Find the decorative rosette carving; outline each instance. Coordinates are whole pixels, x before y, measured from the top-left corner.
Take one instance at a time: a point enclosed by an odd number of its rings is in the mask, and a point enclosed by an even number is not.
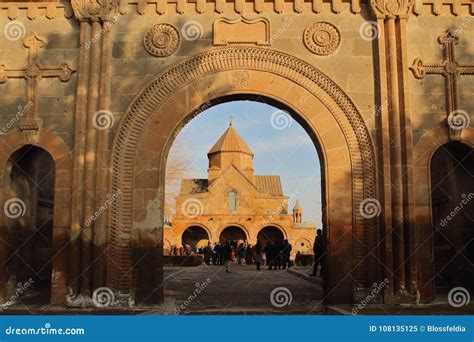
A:
[[[154,26],[144,34],[144,46],[147,51],[152,55],[158,57],[163,57],[168,56],[172,54],[176,51],[178,47],[180,42],[180,38],[179,31],[173,26],[169,24],[162,23]]]
[[[306,28],[304,32],[303,37],[304,43],[309,50],[314,53],[318,55],[328,55],[332,53],[336,50],[340,43],[340,34],[335,26],[326,22],[316,22]]]

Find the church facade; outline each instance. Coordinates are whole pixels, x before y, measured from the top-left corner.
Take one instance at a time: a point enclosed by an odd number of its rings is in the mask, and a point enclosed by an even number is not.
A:
[[[115,298],[114,306],[153,305],[163,301],[164,203],[166,158],[177,133],[193,117],[214,104],[239,99],[264,101],[289,113],[310,135],[321,161],[324,248],[324,298],[327,303],[359,303],[370,294],[373,284],[387,283],[377,300],[387,303],[429,302],[450,288],[461,287],[473,292],[472,243],[473,168],[474,8],[472,0],[84,0],[56,1],[0,2],[0,199],[0,302],[9,300],[17,283],[33,277],[49,302],[60,306],[87,302],[98,288],[107,287]],[[246,191],[259,191],[258,179],[246,183]],[[229,168],[232,173],[249,178],[251,171]],[[210,179],[220,172],[211,165]],[[229,206],[228,193],[222,206]]]
[[[187,244],[195,251],[197,247],[203,247],[209,242],[213,243],[229,241],[254,245],[259,239],[264,246],[270,240],[276,243],[287,239],[292,246],[292,253],[300,252],[306,254],[312,253],[312,246],[316,233],[316,225],[302,220],[302,207],[297,199],[291,214],[288,209],[289,197],[283,194],[280,177],[276,175],[254,175],[253,161],[254,153],[231,124],[208,152],[209,166],[207,179],[182,179],[180,192],[176,199],[176,212],[172,217],[171,224],[164,227],[164,241],[165,251],[171,251],[171,247]],[[296,189],[293,198],[297,197]]]

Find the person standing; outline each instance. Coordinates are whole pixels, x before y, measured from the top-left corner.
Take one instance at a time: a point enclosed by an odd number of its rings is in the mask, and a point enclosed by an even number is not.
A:
[[[212,261],[213,265],[217,265],[217,254],[216,249],[217,243],[215,243],[211,246],[212,248]]]
[[[226,272],[229,273],[231,273],[232,252],[232,247],[229,241],[223,247],[223,256],[226,268]]]
[[[222,248],[222,244],[220,243],[221,242],[217,243],[214,249],[214,250],[216,254],[217,263],[218,265],[222,265],[223,263],[223,256],[222,252],[223,252]]]
[[[241,243],[238,248],[237,252],[238,264],[241,266],[243,266],[243,261],[245,258],[246,253],[246,249],[243,243]]]
[[[278,240],[276,244],[276,249],[275,253],[276,253],[275,263],[275,267],[276,269],[280,269],[283,265],[283,241],[279,240]]]
[[[260,268],[263,263],[263,248],[262,244],[260,240],[258,240],[256,245],[254,249],[254,256],[257,267],[257,270],[260,270]]]
[[[274,243],[270,240],[269,240],[264,250],[266,257],[268,268],[269,270],[276,269],[276,256],[277,256],[275,252],[276,252],[276,247]]]
[[[253,248],[250,244],[247,246],[245,260],[246,258],[246,265],[250,265],[253,264],[254,250],[254,246]]]
[[[291,263],[290,258],[292,247],[289,243],[287,239],[284,240],[283,249],[283,269],[285,269],[287,265],[288,269],[289,268],[291,267]]]
[[[211,264],[211,260],[213,251],[212,250],[211,244],[209,241],[207,245],[204,249],[204,259],[206,264],[209,265]]]
[[[321,265],[320,276],[322,276],[323,270],[323,265],[322,261],[323,255],[323,243],[322,230],[317,228],[317,232],[313,246],[314,258],[313,270],[311,276],[316,276],[317,274],[317,270],[319,265]]]

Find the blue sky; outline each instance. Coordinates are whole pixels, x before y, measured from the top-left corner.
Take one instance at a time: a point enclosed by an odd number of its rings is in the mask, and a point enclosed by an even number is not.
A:
[[[256,175],[280,175],[285,195],[290,196],[289,208],[292,208],[297,197],[303,208],[303,220],[315,222],[318,227],[322,227],[321,218],[321,180],[319,160],[314,145],[303,128],[286,113],[274,107],[264,103],[251,101],[234,101],[216,105],[204,111],[192,120],[181,130],[174,143],[170,152],[179,147],[185,150],[190,162],[188,173],[189,177],[196,178],[207,178],[207,169],[208,165],[207,152],[228,126],[230,114],[233,118],[233,125],[254,153],[254,169]]]

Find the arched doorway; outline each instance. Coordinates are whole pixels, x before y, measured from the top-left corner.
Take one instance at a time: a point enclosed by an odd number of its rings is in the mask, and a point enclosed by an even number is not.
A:
[[[190,226],[183,232],[182,237],[182,244],[191,246],[191,251],[196,252],[197,249],[205,246],[209,241],[209,235],[207,231],[203,228],[199,226]]]
[[[8,236],[9,243],[7,265],[8,275],[7,296],[10,291],[16,292],[16,288],[22,284],[23,291],[32,294],[26,300],[31,304],[44,304],[50,302],[51,295],[53,245],[53,219],[54,209],[55,163],[51,156],[43,149],[33,146],[26,146],[16,151],[9,159],[7,167],[10,173],[7,183],[7,198],[4,205],[5,216],[11,221],[11,229]]]
[[[111,237],[108,270],[108,287],[131,296],[132,282],[132,265],[158,270],[143,288],[154,296],[146,296],[147,302],[160,301],[156,288],[163,281],[162,266],[157,258],[156,265],[141,265],[139,260],[134,260],[131,246],[133,231],[152,229],[163,226],[136,215],[146,212],[152,217],[150,202],[133,201],[133,196],[146,192],[148,197],[163,202],[166,164],[169,151],[178,131],[204,108],[220,102],[238,99],[262,99],[287,112],[298,121],[312,139],[320,157],[324,188],[322,201],[325,241],[332,241],[326,254],[329,267],[325,267],[325,296],[327,303],[351,303],[356,291],[367,289],[374,281],[380,281],[377,262],[377,218],[366,218],[359,209],[363,199],[376,198],[376,174],[374,149],[368,127],[352,100],[338,85],[315,67],[296,57],[272,49],[255,47],[228,47],[214,49],[195,55],[168,69],[143,88],[123,116],[114,141],[111,172],[112,191],[123,190],[123,195],[112,204],[109,236]],[[150,235],[138,234],[143,245],[154,245],[149,240]],[[158,229],[156,248],[160,254],[162,230]],[[164,221],[164,214],[161,208],[156,220]],[[159,179],[150,179],[157,169]],[[337,158],[328,158],[335,153],[337,148]],[[120,255],[121,259],[118,267],[116,261]]]
[[[270,240],[273,244],[277,245],[284,241],[284,235],[282,231],[278,228],[273,226],[267,226],[269,227],[265,227],[260,230],[257,236],[257,240],[261,242],[264,247]]]
[[[230,242],[232,244],[236,247],[237,246],[241,243],[243,243],[247,240],[247,236],[245,232],[241,227],[235,226],[228,226],[220,233],[219,240],[222,243]]]
[[[444,293],[455,287],[464,287],[472,293],[474,289],[474,231],[472,223],[474,208],[474,152],[472,148],[460,142],[450,142],[437,149],[431,158],[431,193],[433,237],[435,268],[435,284],[437,293]]]
[[[312,246],[312,242],[311,242],[306,239],[298,239],[295,243],[293,247],[293,248],[296,253],[298,252],[301,254],[311,254],[313,253]]]

